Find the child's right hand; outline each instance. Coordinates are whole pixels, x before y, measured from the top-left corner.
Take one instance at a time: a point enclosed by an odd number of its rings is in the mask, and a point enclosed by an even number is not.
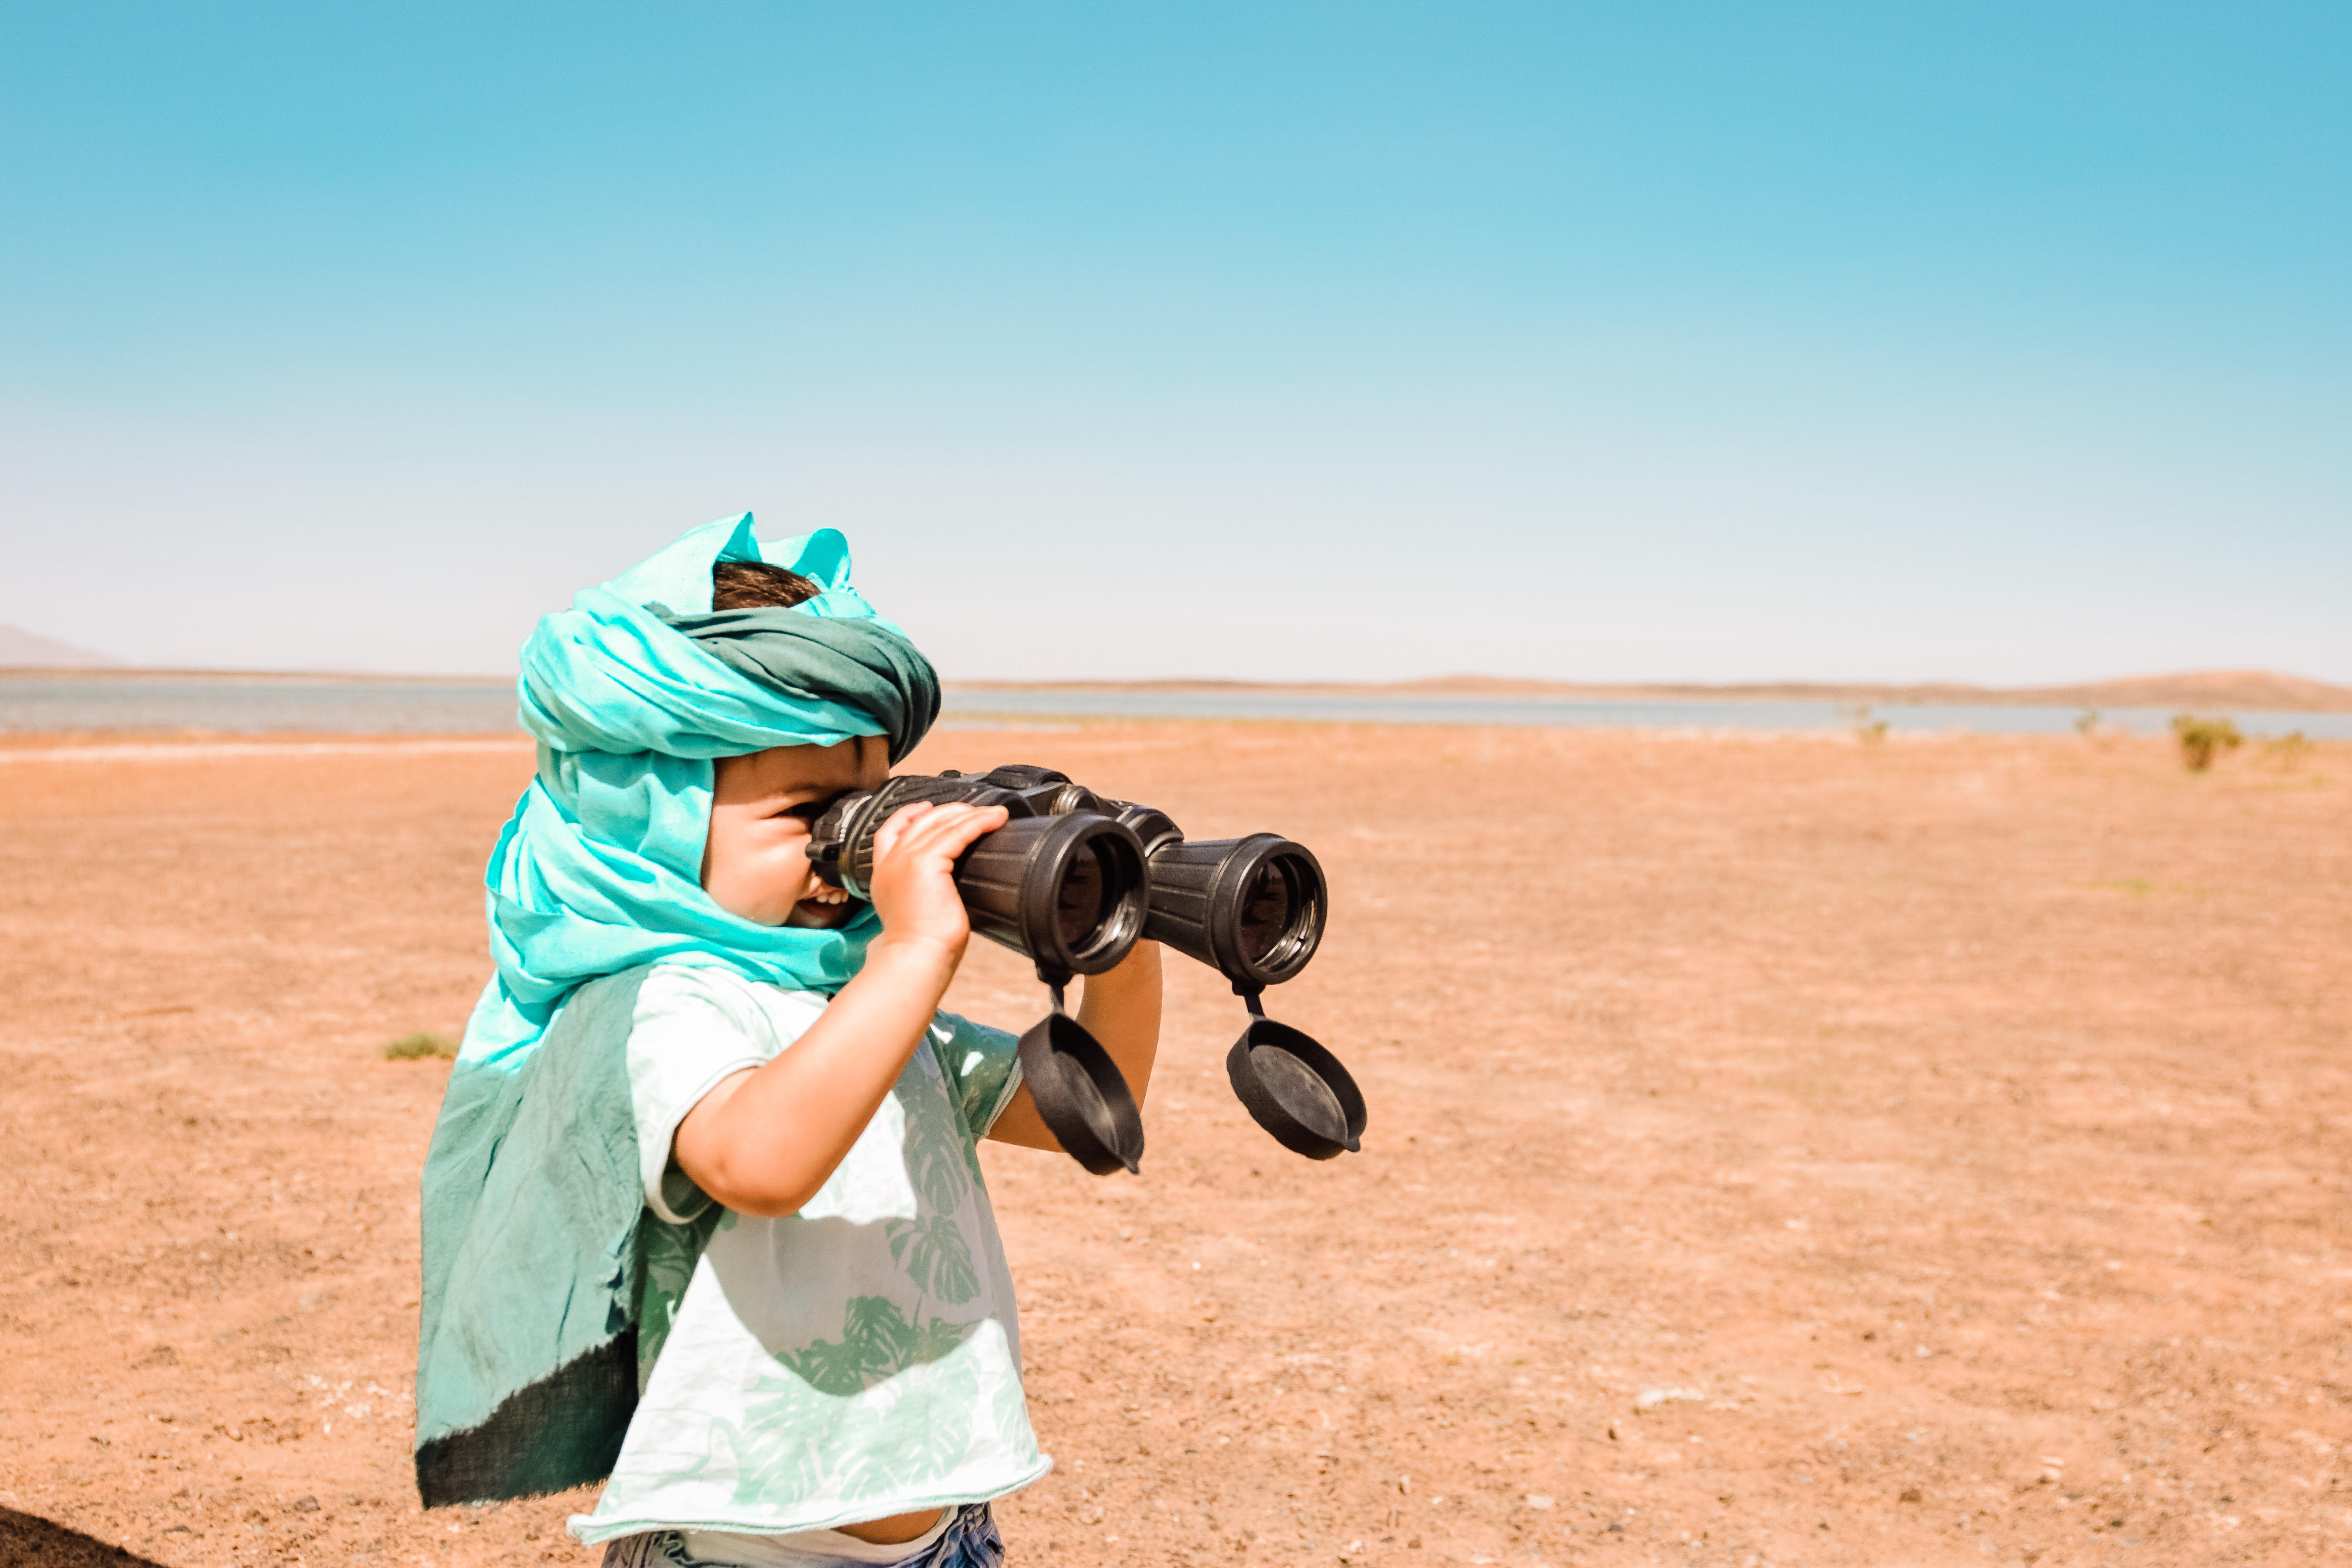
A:
[[[940,949],[950,966],[959,962],[970,934],[969,919],[952,879],[954,860],[977,838],[1005,825],[1010,816],[1004,807],[953,804],[915,803],[895,812],[877,831],[867,889],[884,927],[881,942],[893,947],[931,945]]]
[[[788,1051],[721,1079],[680,1121],[672,1145],[678,1165],[702,1190],[733,1211],[770,1216],[797,1213],[820,1190],[867,1125],[929,1030],[969,938],[970,923],[951,876],[954,861],[975,838],[1005,824],[1005,809],[915,804],[894,814],[878,830],[867,889],[884,925],[862,966]]]

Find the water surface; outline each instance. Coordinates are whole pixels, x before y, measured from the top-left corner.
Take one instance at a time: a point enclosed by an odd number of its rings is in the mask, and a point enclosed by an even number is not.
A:
[[[516,732],[515,695],[511,681],[276,680],[225,678],[96,679],[0,675],[0,731],[80,731],[466,734]],[[944,699],[944,718],[960,728],[997,727],[1010,721],[1139,719],[1781,731],[1844,731],[1857,722],[1854,706],[1832,702],[1716,700],[1611,700],[1307,692],[950,689]],[[1897,732],[1962,731],[1995,734],[2063,733],[2074,729],[2081,710],[2063,708],[1985,705],[1881,704],[1868,713]],[[2352,739],[2352,714],[2242,710],[2231,716],[2254,737],[2300,731],[2314,739]],[[2169,727],[2172,709],[2132,708],[2104,710],[2100,722],[2140,734],[2161,734]]]

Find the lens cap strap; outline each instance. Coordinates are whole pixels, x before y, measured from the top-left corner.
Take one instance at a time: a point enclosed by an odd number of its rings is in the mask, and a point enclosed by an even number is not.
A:
[[[1248,1010],[1254,1018],[1262,1019],[1266,1017],[1262,1004],[1263,986],[1243,982],[1234,982],[1234,992],[1244,1000]]]
[[[1039,981],[1048,988],[1054,1014],[1066,1016],[1066,988],[1074,977],[1070,971],[1041,962],[1036,964],[1036,974]]]

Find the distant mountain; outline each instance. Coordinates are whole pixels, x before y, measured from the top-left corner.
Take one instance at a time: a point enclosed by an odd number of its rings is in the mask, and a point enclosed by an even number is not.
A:
[[[117,668],[123,666],[124,660],[24,630],[7,624],[0,624],[0,668]]]
[[[2341,711],[2352,709],[2352,689],[2304,678],[2262,670],[2227,670],[2125,679],[2088,684],[2078,690],[2094,704],[2116,706],[2225,706],[2296,711]]]

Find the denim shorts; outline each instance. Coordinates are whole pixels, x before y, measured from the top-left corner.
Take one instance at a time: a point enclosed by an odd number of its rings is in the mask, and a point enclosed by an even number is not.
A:
[[[913,1554],[880,1566],[868,1558],[831,1557],[793,1553],[793,1568],[1002,1568],[1005,1551],[988,1502],[961,1507],[940,1537]],[[688,1551],[682,1533],[671,1531],[628,1536],[610,1542],[601,1568],[743,1568],[734,1561],[699,1556]]]

